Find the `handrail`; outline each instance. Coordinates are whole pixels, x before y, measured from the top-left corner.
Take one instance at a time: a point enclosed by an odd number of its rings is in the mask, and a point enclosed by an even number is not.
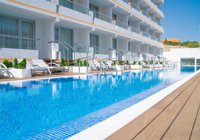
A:
[[[72,49],[74,50],[74,67],[75,65],[75,52],[76,52],[74,48],[66,42],[64,40],[63,42],[67,45]]]

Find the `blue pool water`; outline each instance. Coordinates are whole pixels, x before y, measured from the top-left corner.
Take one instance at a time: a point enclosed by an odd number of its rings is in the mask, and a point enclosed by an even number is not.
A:
[[[9,139],[14,140],[30,138],[28,139],[64,139],[69,137],[125,109],[150,96],[172,84],[182,79],[186,76],[194,72],[194,68],[185,68],[183,67],[179,69],[173,68],[168,68],[152,70],[133,71],[115,74],[99,75],[78,76],[74,77],[49,79],[14,82],[0,83],[0,139],[5,140]]]

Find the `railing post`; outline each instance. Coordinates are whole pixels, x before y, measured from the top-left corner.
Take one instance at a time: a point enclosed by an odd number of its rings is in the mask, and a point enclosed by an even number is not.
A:
[[[5,37],[3,37],[3,48],[5,48]]]
[[[79,76],[80,74],[80,62],[81,60],[79,58]]]
[[[87,75],[88,73],[88,52],[87,54]]]

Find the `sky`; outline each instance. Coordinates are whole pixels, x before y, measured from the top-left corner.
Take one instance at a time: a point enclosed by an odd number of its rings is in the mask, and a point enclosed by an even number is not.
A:
[[[199,43],[199,25],[196,23],[200,23],[200,0],[164,0],[164,4],[161,7],[164,13],[164,19],[161,20],[161,24],[163,25],[164,29],[164,34],[160,37],[163,39],[177,38],[181,40],[181,42],[190,41],[198,41]]]

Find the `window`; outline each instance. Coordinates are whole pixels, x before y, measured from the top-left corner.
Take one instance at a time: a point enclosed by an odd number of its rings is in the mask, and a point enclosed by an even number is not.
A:
[[[35,40],[31,40],[35,38],[35,28],[34,30],[35,23],[32,21],[16,18],[11,17],[3,15],[0,15],[0,34],[3,35],[10,36],[8,37],[0,37],[0,48],[6,48],[23,49],[30,49],[34,50],[35,48]],[[31,39],[13,38],[16,37],[20,37],[29,38]]]

